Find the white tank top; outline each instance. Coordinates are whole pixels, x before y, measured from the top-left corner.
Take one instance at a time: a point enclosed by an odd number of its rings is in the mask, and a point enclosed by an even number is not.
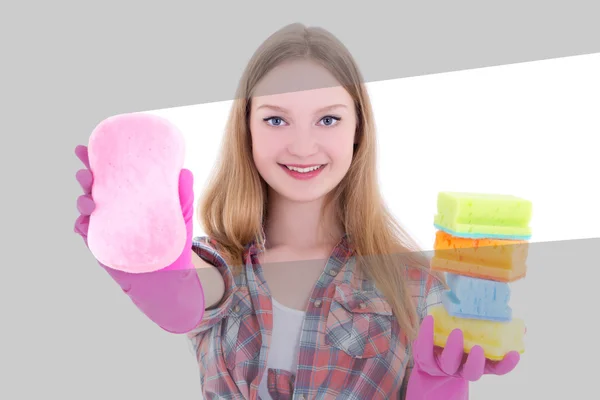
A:
[[[268,391],[267,381],[268,377],[268,368],[283,369],[296,374],[296,367],[300,336],[305,312],[284,306],[272,298],[273,308],[273,328],[271,342],[267,364],[263,377],[259,386],[259,395],[261,399],[266,400],[272,399]]]

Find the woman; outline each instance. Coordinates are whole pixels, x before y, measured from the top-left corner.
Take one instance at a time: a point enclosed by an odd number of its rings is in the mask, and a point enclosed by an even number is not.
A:
[[[197,212],[208,236],[192,240],[193,176],[183,169],[180,180],[180,200],[188,229],[188,245],[176,263],[152,274],[128,274],[103,266],[147,316],[168,331],[188,334],[196,350],[205,398],[276,399],[314,399],[345,398],[368,399],[467,399],[469,381],[476,381],[484,373],[505,374],[518,364],[519,353],[511,353],[500,363],[486,360],[479,346],[464,356],[461,331],[453,332],[443,352],[433,346],[433,321],[427,315],[429,306],[439,303],[444,281],[428,270],[428,261],[384,205],[377,183],[375,129],[370,101],[360,73],[350,53],[334,36],[322,29],[293,24],[276,32],[259,47],[245,70],[233,103],[220,158]],[[77,176],[87,194],[81,200],[77,230],[85,237],[87,220],[94,207],[90,194],[92,175],[86,170]],[[78,147],[80,158],[86,162],[86,148]]]

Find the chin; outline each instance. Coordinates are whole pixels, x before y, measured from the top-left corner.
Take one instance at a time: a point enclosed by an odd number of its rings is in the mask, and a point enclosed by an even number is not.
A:
[[[314,194],[308,193],[301,194],[297,193],[290,194],[290,193],[286,194],[282,194],[284,197],[293,202],[300,203],[310,203],[319,201],[323,199],[327,193],[323,191],[323,193]]]
[[[271,186],[274,191],[278,193],[278,195],[290,201],[300,203],[308,203],[322,200],[325,196],[329,193],[330,189],[326,187],[319,187],[319,185],[315,185],[311,188],[295,186],[279,182],[279,184]]]

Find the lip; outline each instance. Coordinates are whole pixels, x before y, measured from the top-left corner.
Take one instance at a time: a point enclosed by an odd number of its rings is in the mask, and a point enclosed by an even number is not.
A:
[[[285,166],[289,166],[299,168],[307,168],[317,166],[324,165],[326,164],[279,164]]]
[[[327,166],[327,164],[314,164],[310,165],[290,164],[279,164],[282,169],[289,175],[295,179],[300,180],[309,180],[314,178],[321,174],[321,173]],[[299,168],[307,168],[317,166],[321,165],[322,167],[316,170],[306,173],[302,173],[288,169],[287,166]]]

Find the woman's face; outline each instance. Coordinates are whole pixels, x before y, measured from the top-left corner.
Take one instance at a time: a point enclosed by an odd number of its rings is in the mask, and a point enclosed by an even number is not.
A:
[[[270,187],[280,195],[292,201],[303,202],[318,200],[337,186],[349,169],[352,159],[356,128],[356,112],[353,100],[346,90],[333,78],[327,70],[315,64],[305,61],[282,64],[266,76],[257,87],[257,96],[252,98],[250,118],[250,127],[254,162],[260,174]],[[299,82],[299,75],[304,79],[309,78],[318,89],[284,92],[280,89],[290,82]]]

